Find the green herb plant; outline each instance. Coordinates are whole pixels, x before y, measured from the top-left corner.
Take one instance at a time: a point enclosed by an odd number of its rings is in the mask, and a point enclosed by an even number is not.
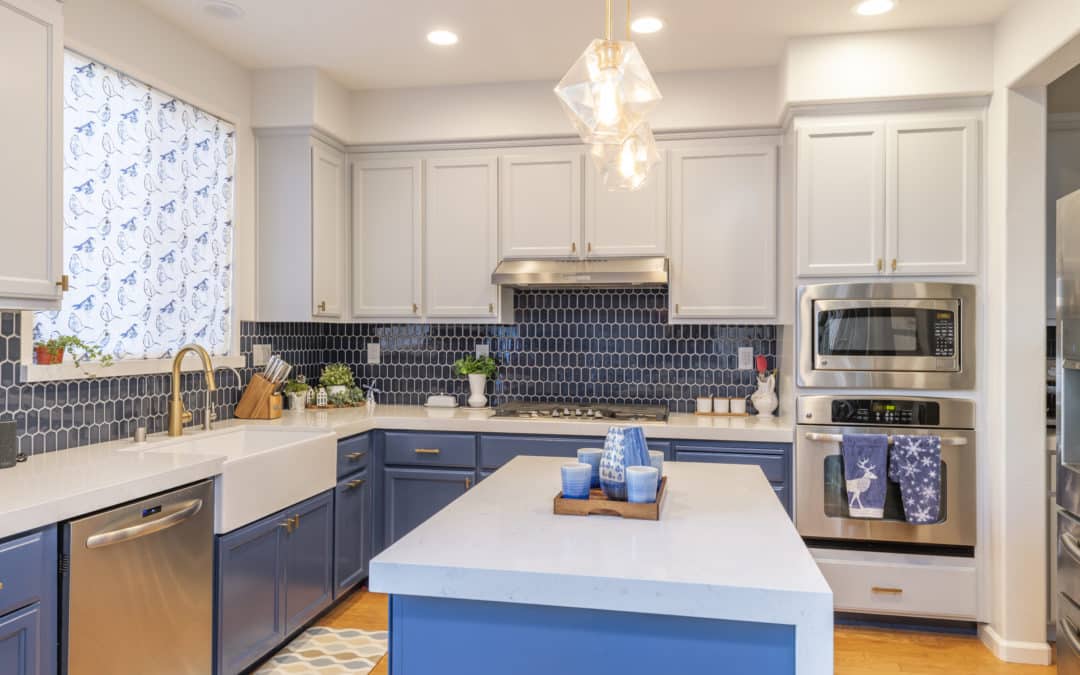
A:
[[[320,379],[320,384],[324,386],[339,386],[354,387],[355,383],[352,371],[345,363],[334,363],[326,366],[323,370]]]
[[[66,335],[62,335],[43,341],[35,341],[34,348],[43,348],[52,358],[57,359],[64,350],[71,355],[73,364],[89,377],[95,377],[96,375],[82,369],[83,362],[96,361],[105,367],[111,366],[114,360],[112,355],[106,354],[98,347],[89,345],[78,337]]]
[[[497,372],[498,365],[494,358],[489,356],[479,357],[470,355],[460,359],[454,363],[454,369],[457,374],[464,376],[475,374],[483,374],[489,379],[493,378]]]

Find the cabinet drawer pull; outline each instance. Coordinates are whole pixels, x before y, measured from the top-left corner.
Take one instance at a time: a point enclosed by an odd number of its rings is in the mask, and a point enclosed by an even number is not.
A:
[[[366,452],[360,451],[362,452],[354,452],[346,454],[346,459],[350,461],[357,461],[366,455]]]
[[[326,308],[327,306],[325,301],[321,301],[318,305],[318,311],[324,313],[326,312]]]
[[[0,590],[3,590],[4,586],[3,582],[0,582]]]
[[[592,252],[592,246],[591,242],[588,242],[587,245],[587,252]]]
[[[415,315],[418,311],[418,305],[415,303],[413,303],[412,306],[412,311]]]
[[[877,269],[879,272],[884,270],[884,261],[882,258],[878,258],[877,261]]]
[[[471,479],[467,476],[464,480],[465,484],[465,488],[466,490],[470,489],[471,485]]]
[[[572,252],[576,252],[576,242],[572,242],[571,249]]]
[[[494,303],[489,303],[488,312],[490,313],[494,313],[495,309]]]
[[[415,451],[416,454],[429,455],[439,455],[442,449],[436,448],[416,448]]]
[[[279,523],[279,527],[284,528],[288,534],[292,533],[294,528],[292,519],[290,518],[283,522]]]
[[[875,586],[871,588],[872,592],[876,594],[891,595],[900,595],[903,593],[903,589],[899,588],[889,587],[881,587]]]
[[[894,273],[897,269],[897,258],[896,260],[895,258],[891,260],[891,269]]]
[[[354,489],[359,487],[366,481],[363,479],[358,479],[347,482],[347,487],[350,489]]]

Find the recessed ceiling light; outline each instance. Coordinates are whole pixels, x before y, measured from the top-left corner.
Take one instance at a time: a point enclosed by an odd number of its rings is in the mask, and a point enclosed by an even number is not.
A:
[[[663,21],[656,17],[642,17],[633,21],[631,25],[631,29],[634,33],[643,34],[648,34],[655,33],[663,29],[664,25]]]
[[[896,5],[896,0],[864,0],[852,8],[854,12],[862,16],[874,16],[886,13],[894,9]]]
[[[204,12],[216,18],[230,20],[241,18],[245,13],[242,7],[228,0],[204,0],[202,7]]]
[[[427,35],[427,40],[431,43],[440,46],[449,46],[457,44],[459,42],[459,38],[457,34],[448,30],[439,29],[431,31]]]

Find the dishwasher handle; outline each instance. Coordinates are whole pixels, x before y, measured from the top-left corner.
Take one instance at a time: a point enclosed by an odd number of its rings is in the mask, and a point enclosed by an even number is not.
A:
[[[203,499],[194,499],[181,503],[180,508],[155,520],[119,529],[92,535],[86,539],[86,547],[90,549],[100,548],[140,538],[178,525],[199,513],[203,506]]]

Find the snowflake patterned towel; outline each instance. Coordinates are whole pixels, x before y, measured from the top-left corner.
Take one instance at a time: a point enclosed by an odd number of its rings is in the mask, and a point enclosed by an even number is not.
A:
[[[900,484],[905,517],[909,523],[926,524],[938,522],[940,514],[941,482],[941,439],[937,436],[918,436],[896,435],[889,460],[888,478]]]
[[[888,451],[888,436],[882,435],[844,434],[841,447],[848,499],[850,516],[856,518],[872,518],[879,519],[883,517],[886,492],[886,482],[881,467],[886,466]]]

